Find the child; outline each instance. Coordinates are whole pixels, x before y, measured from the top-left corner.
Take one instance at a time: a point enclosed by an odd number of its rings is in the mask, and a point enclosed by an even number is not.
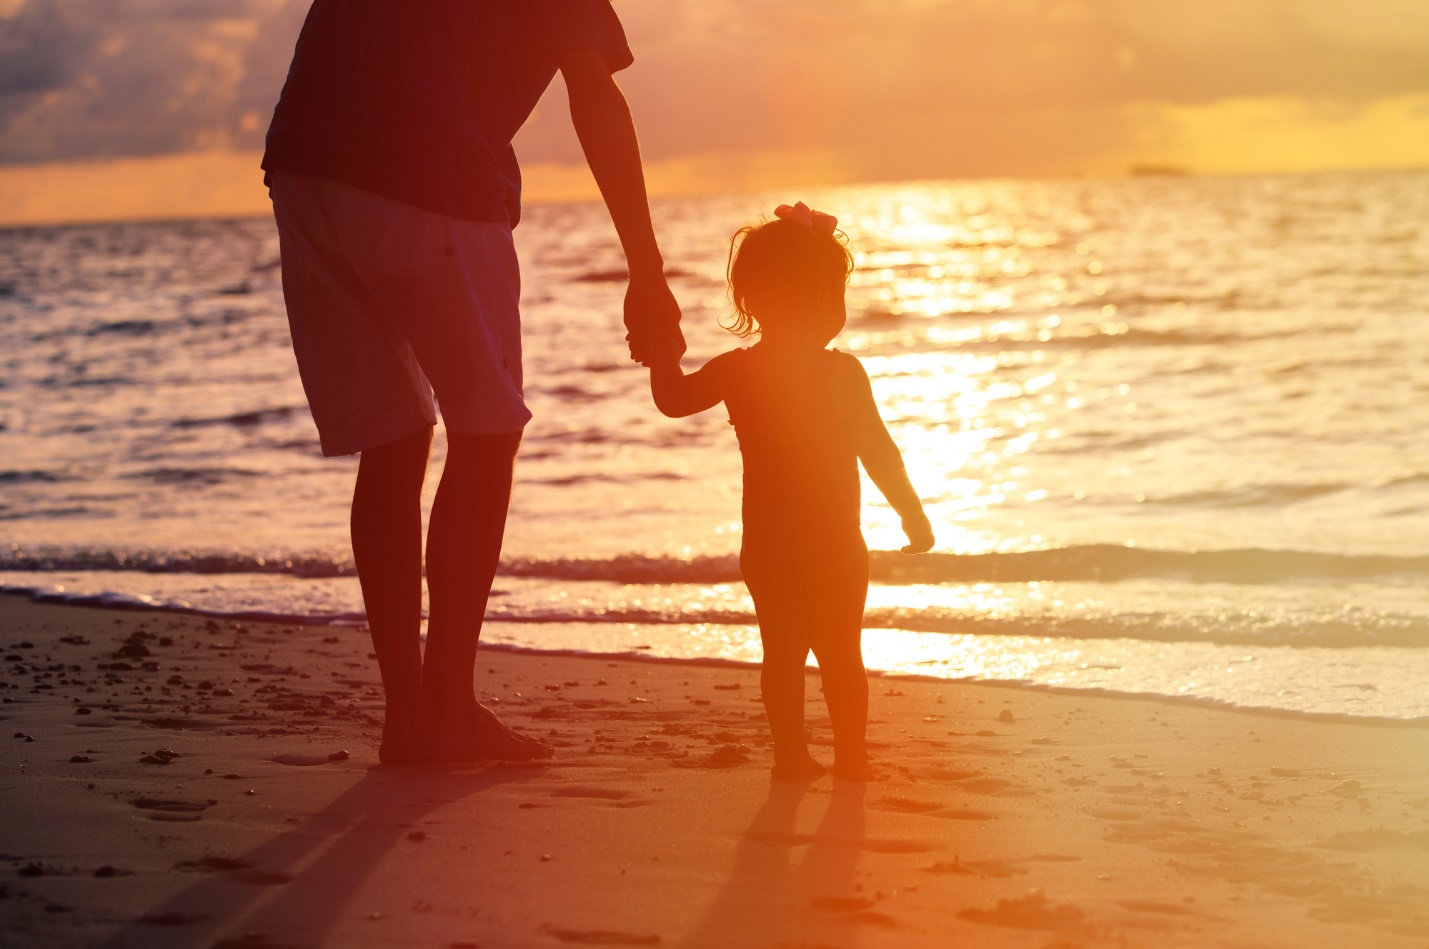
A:
[[[684,417],[725,402],[744,460],[742,573],[755,604],[764,651],[761,679],[763,698],[774,743],[774,778],[812,778],[825,770],[808,752],[803,718],[805,665],[810,648],[817,657],[834,734],[836,778],[867,781],[871,773],[866,750],[867,682],[859,642],[869,571],[868,553],[860,531],[859,461],[901,517],[910,554],[931,549],[933,532],[895,446],[879,416],[866,375],[856,357],[825,348],[845,325],[844,291],[853,262],[835,218],[799,205],[778,207],[775,220],[740,230],[732,241],[728,274],[736,316],[730,330],[743,338],[758,331],[759,343],[719,355],[691,375],[684,375],[677,356],[664,356],[650,363],[652,395],[658,409],[668,417]]]

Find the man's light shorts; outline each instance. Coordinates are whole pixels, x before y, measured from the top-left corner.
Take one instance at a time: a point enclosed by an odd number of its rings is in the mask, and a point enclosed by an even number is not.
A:
[[[509,224],[458,220],[340,184],[282,172],[272,172],[269,183],[279,232],[284,296],[299,370],[326,456],[349,454],[383,445],[435,424],[434,392],[447,430],[462,434],[500,434],[520,431],[531,417],[522,397],[518,264]]]

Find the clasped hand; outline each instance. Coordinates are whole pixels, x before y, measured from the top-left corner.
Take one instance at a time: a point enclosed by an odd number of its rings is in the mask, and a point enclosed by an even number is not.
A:
[[[647,366],[656,361],[678,360],[686,350],[685,340],[679,326],[681,315],[679,306],[663,277],[643,278],[632,276],[624,300],[624,320],[631,357],[633,361]]]

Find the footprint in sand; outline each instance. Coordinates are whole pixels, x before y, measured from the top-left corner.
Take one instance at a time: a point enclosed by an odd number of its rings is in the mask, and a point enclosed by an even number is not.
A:
[[[750,832],[744,835],[746,840],[773,847],[788,847],[814,845],[832,848],[864,850],[868,852],[893,854],[930,852],[938,848],[928,842],[910,839],[882,838],[856,838],[788,832]]]
[[[1035,796],[1038,792],[1030,788],[1014,786],[1010,781],[993,778],[976,778],[959,782],[957,786],[971,793],[985,796],[1006,797],[1016,797]]]
[[[200,719],[168,717],[159,717],[140,720],[145,725],[155,728],[180,731],[189,730],[205,730],[217,727],[217,723]]]
[[[1383,851],[1429,851],[1429,830],[1417,831],[1397,831],[1386,828],[1380,828],[1359,832],[1342,833],[1314,844],[1318,848],[1346,852],[1365,853]]]
[[[344,750],[326,755],[289,753],[276,755],[270,759],[276,763],[298,767],[307,767],[331,763],[346,760],[351,756]]]
[[[193,822],[201,819],[199,813],[217,803],[212,800],[206,803],[178,800],[143,798],[138,798],[130,802],[135,808],[153,812],[148,815],[150,820],[165,822]]]
[[[921,814],[939,810],[942,805],[932,802],[925,802],[896,797],[884,797],[873,803],[878,809],[904,813],[916,813]]]
[[[874,905],[872,900],[866,898],[826,896],[810,898],[810,904],[813,908],[827,912],[850,912],[870,908]]]
[[[974,876],[986,878],[1004,878],[1016,875],[1025,875],[1028,871],[1004,861],[991,860],[963,862],[956,857],[953,861],[939,861],[922,869],[926,872],[937,874],[948,874]]]
[[[748,749],[742,746],[726,745],[708,754],[694,755],[687,758],[674,759],[671,763],[678,767],[687,768],[700,768],[719,769],[736,767],[749,761]]]
[[[540,928],[540,932],[553,938],[562,943],[584,945],[619,946],[651,946],[660,944],[661,936],[654,934],[631,934],[617,931],[570,929],[544,924]]]
[[[1354,799],[1359,797],[1363,790],[1361,782],[1354,780],[1347,780],[1329,789],[1329,793],[1345,799]]]
[[[982,772],[977,771],[971,771],[955,770],[933,767],[921,769],[921,776],[934,780],[956,782],[978,777]]]
[[[998,815],[989,812],[965,808],[946,808],[939,804],[896,797],[884,797],[868,805],[875,809],[908,814],[918,814],[945,819],[982,821],[996,819]]]
[[[619,808],[630,808],[646,806],[652,802],[642,799],[631,799],[626,791],[616,789],[593,786],[574,786],[555,789],[551,793],[551,797],[577,798],[606,801]]]
[[[240,859],[215,856],[208,856],[194,860],[182,861],[174,865],[173,869],[182,872],[215,873],[248,869],[252,867],[251,863]]]
[[[235,938],[224,938],[213,944],[212,949],[295,949],[289,944],[276,941],[263,932],[249,932]]]
[[[286,874],[257,868],[250,862],[235,858],[210,856],[193,860],[179,862],[172,869],[182,872],[211,873],[224,873],[235,881],[253,885],[276,885],[290,882],[292,878]]]
[[[841,918],[847,921],[868,923],[894,929],[898,925],[894,919],[886,914],[872,910],[873,902],[865,898],[828,896],[811,898],[810,905],[820,911],[842,914]]]
[[[1185,905],[1148,900],[1131,899],[1119,901],[1118,905],[1125,909],[1135,912],[1166,916],[1176,916],[1207,917],[1207,914],[1193,907]]]
[[[229,874],[230,879],[246,884],[263,886],[284,884],[290,882],[292,877],[282,873],[254,868],[235,871]]]
[[[555,789],[551,793],[552,797],[574,797],[593,798],[611,800],[619,800],[628,796],[628,792],[618,789],[589,786],[574,786]]]
[[[201,922],[209,917],[205,914],[196,914],[177,912],[166,912],[150,914],[140,917],[140,922],[150,925],[161,926],[184,926]]]
[[[995,908],[986,910],[972,907],[958,911],[957,916],[972,922],[1010,928],[1044,930],[1058,932],[1070,932],[1082,929],[1084,925],[1082,910],[1072,905],[1057,905],[1050,903],[1041,891],[1034,890],[1021,898],[999,900]]]

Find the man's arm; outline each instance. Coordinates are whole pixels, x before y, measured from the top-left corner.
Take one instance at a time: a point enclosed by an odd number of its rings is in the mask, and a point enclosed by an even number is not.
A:
[[[572,121],[588,163],[610,213],[627,260],[630,277],[625,302],[625,320],[633,359],[646,364],[657,355],[678,358],[686,349],[679,327],[680,310],[665,280],[662,257],[653,231],[637,136],[628,105],[602,56],[593,49],[563,50],[556,60],[567,86]]]

